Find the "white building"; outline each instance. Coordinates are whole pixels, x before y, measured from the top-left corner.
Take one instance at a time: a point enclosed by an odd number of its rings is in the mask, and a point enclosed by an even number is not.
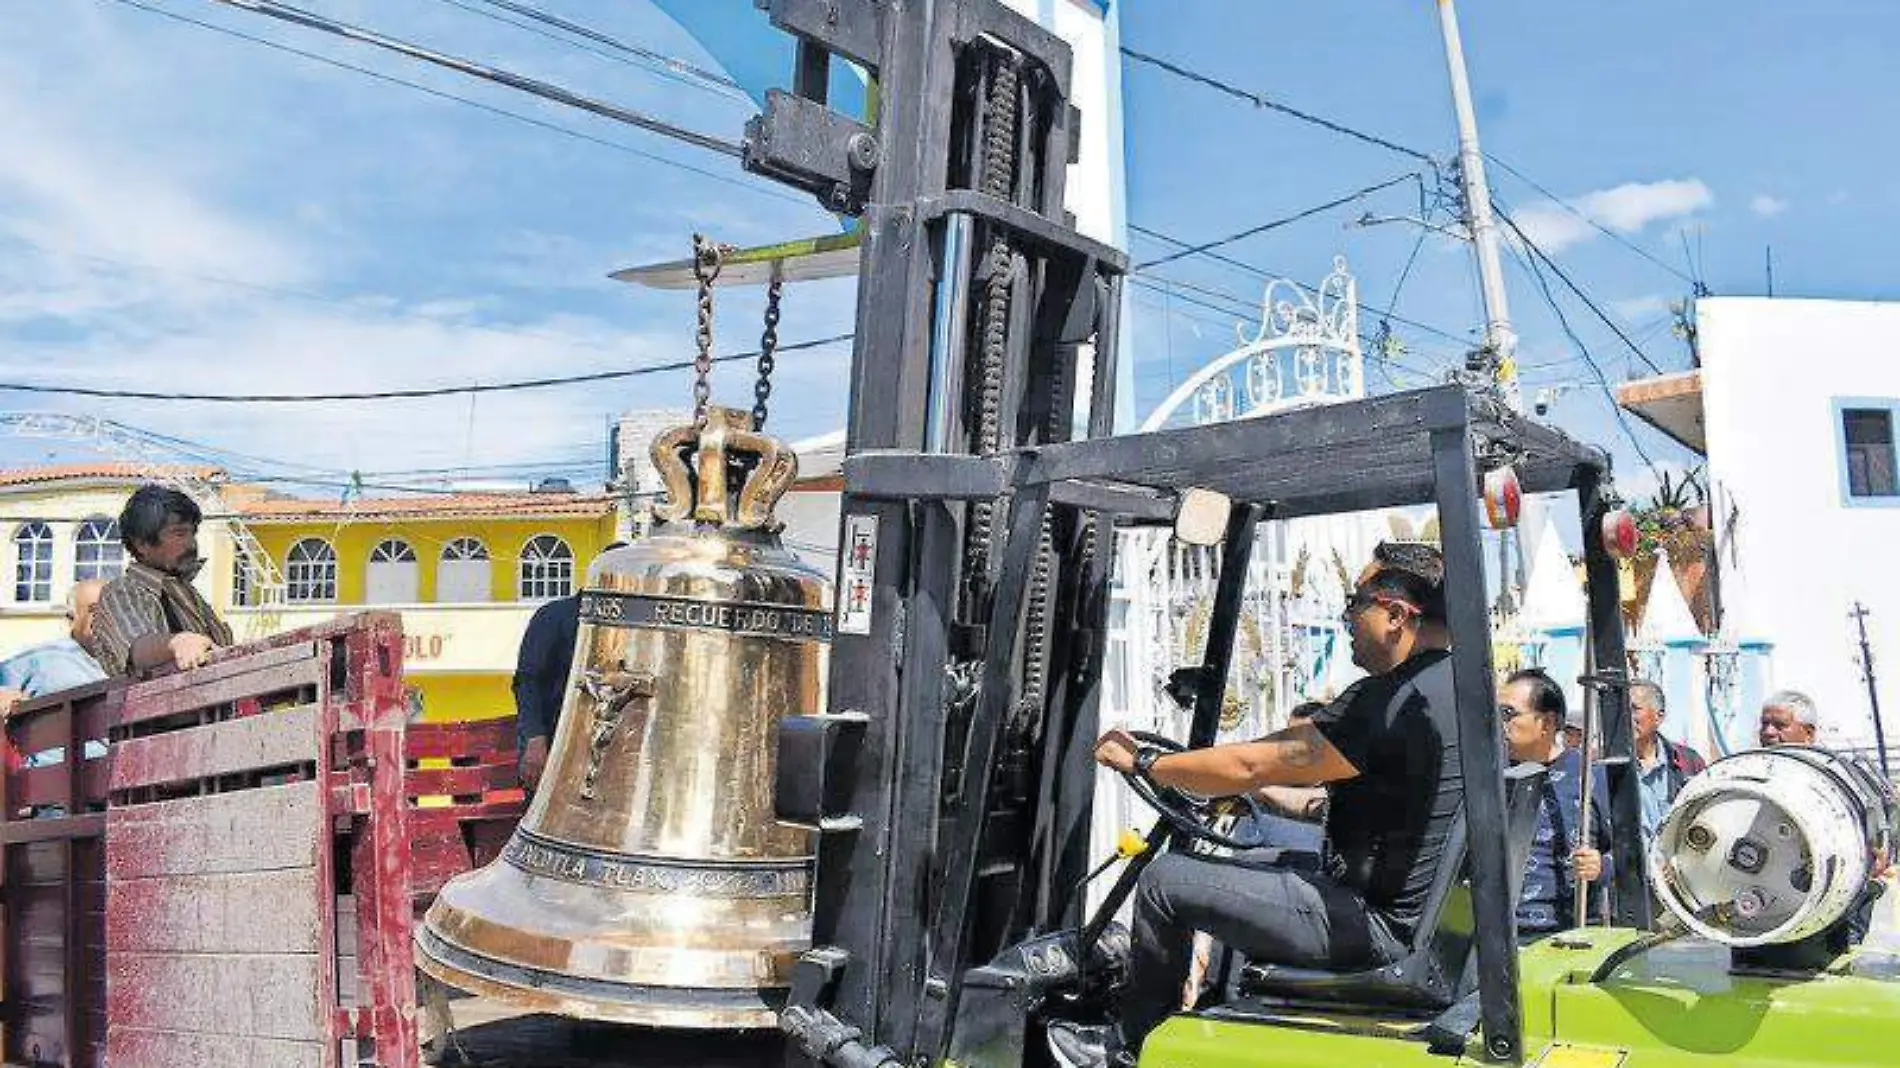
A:
[[[1622,405],[1707,457],[1720,547],[1724,633],[1758,635],[1774,645],[1773,685],[1801,689],[1815,698],[1826,721],[1824,739],[1839,744],[1870,744],[1873,733],[1868,694],[1857,659],[1858,636],[1849,614],[1857,602],[1866,607],[1869,640],[1875,654],[1890,745],[1900,724],[1900,689],[1894,682],[1900,659],[1880,659],[1900,629],[1900,574],[1885,557],[1900,544],[1900,480],[1896,476],[1895,430],[1900,418],[1900,363],[1891,352],[1900,338],[1900,303],[1713,297],[1697,302],[1700,369],[1634,382],[1618,390]]]

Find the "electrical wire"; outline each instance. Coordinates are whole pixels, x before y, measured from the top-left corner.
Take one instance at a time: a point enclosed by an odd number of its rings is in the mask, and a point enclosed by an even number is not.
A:
[[[739,143],[707,135],[626,107],[601,101],[540,80],[426,48],[399,39],[272,0],[212,0],[218,3],[366,44],[534,95],[653,133],[734,158],[742,158],[744,150]]]
[[[757,194],[800,204],[809,204],[809,199],[767,185],[750,182],[641,149],[443,90],[199,19],[169,11],[138,0],[110,0],[121,5],[233,38],[448,101],[471,107],[487,113],[680,170]]]
[[[1494,209],[1498,218],[1502,219],[1536,260],[1540,260],[1559,280],[1653,372],[1659,374],[1666,372],[1621,329],[1576,282],[1571,279],[1523,230],[1501,204],[1494,203]]]
[[[1202,287],[1169,278],[1149,276],[1131,276],[1129,282],[1137,288],[1160,294],[1170,299],[1226,315],[1257,315],[1257,308],[1250,306],[1243,298],[1207,287]],[[1241,306],[1247,310],[1242,312],[1201,299],[1172,291],[1174,286],[1206,294]],[[1232,320],[1215,320],[1182,312],[1177,309],[1163,309],[1173,314],[1181,315],[1219,326],[1232,326]],[[1432,369],[1409,364],[1395,360],[1394,364],[1406,370],[1429,377],[1440,373]],[[1359,336],[1363,343],[1377,343],[1376,336],[1362,331]]]
[[[737,91],[741,97],[749,98],[739,82],[720,73],[708,70],[653,50],[620,39],[588,26],[568,20],[539,8],[509,0],[478,0],[483,4],[533,20],[659,65],[671,73],[688,77],[720,87]]]
[[[1198,254],[1208,259],[1244,271],[1262,279],[1271,280],[1286,277],[1282,274],[1218,252],[1208,251]],[[1463,346],[1471,345],[1471,339],[1422,322],[1389,313],[1388,318]],[[1131,232],[1183,248],[1190,247],[1190,243],[1178,237],[1132,222],[1129,226]],[[1297,289],[1317,295],[1319,290],[1309,284],[1286,278]]]
[[[1416,159],[1437,169],[1437,161],[1428,154],[1365,131],[1278,102],[1174,62],[1123,46],[1119,51],[1126,57],[1155,67],[1182,79],[1198,84],[1252,104],[1257,108],[1273,111],[1302,122],[1372,145]]]
[[[717,79],[708,72],[668,57],[660,57],[658,66],[649,57],[659,57],[656,53],[617,41],[603,34],[583,28],[568,31],[592,40],[612,42],[615,51],[606,51],[534,24],[520,21],[462,0],[436,0],[441,3],[490,21],[509,26],[613,62],[619,63],[679,84],[750,103],[750,98],[731,79]],[[563,27],[575,26],[553,16],[535,20]],[[490,5],[509,12],[515,5],[495,3]]]
[[[1521,181],[1565,211],[1579,219],[1613,241],[1682,281],[1695,285],[1695,279],[1618,233],[1604,226],[1592,217],[1531,178],[1522,171],[1504,160],[1489,152],[1483,152],[1485,159]]]
[[[1403,388],[1392,378],[1388,366],[1389,356],[1386,343],[1391,334],[1390,322],[1392,314],[1397,308],[1406,283],[1420,253],[1429,230],[1422,227],[1394,285],[1391,298],[1381,319],[1380,337],[1374,347],[1376,354],[1376,362],[1382,376],[1393,389]]]
[[[1511,253],[1520,264],[1528,267],[1544,300],[1556,319],[1561,329],[1589,369],[1608,404],[1613,418],[1636,453],[1652,473],[1660,477],[1660,468],[1645,449],[1616,398],[1612,387],[1601,367],[1572,326],[1551,289],[1548,280],[1536,259],[1523,257],[1514,248]],[[1500,210],[1499,214],[1515,231],[1516,227]]]
[[[108,389],[70,386],[0,382],[0,391],[102,398],[215,403],[309,403],[427,398],[471,394],[508,392],[639,377],[654,373],[690,369],[694,360],[681,360],[629,369],[494,383],[477,383],[468,385],[359,392],[311,394],[217,394]],[[852,339],[855,334],[847,333],[780,345],[778,353],[816,348]],[[751,359],[760,355],[756,350],[714,357],[715,363]]]
[[[1140,271],[1171,263],[1186,257],[1201,254],[1290,224],[1354,202],[1375,193],[1410,180],[1422,181],[1422,176],[1416,172],[1408,172],[1343,196],[1258,225],[1247,228],[1214,240],[1188,246],[1158,258],[1134,265],[1133,270]]]

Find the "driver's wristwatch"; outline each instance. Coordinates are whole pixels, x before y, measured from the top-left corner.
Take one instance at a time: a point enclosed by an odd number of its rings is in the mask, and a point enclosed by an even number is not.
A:
[[[1151,769],[1153,765],[1161,756],[1165,755],[1165,751],[1159,748],[1150,746],[1142,746],[1137,751],[1134,761],[1134,771],[1140,777],[1152,781]]]

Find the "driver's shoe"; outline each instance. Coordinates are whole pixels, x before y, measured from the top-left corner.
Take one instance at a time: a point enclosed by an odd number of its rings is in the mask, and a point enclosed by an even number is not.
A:
[[[1133,1068],[1135,1061],[1133,1055],[1122,1049],[1117,1029],[1111,1026],[1078,1024],[1067,1021],[1051,1021],[1046,1025],[1047,1041],[1054,1063],[1060,1068]]]

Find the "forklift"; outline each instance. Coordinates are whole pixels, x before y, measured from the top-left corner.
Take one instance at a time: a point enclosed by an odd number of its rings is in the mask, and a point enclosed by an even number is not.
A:
[[[1432,503],[1441,524],[1464,796],[1462,816],[1407,954],[1393,965],[1356,974],[1245,966],[1220,998],[1165,1022],[1141,1048],[1144,1067],[1531,1064],[1576,1068],[1723,1063],[1768,1065],[1892,1063],[1900,1053],[1900,956],[1871,945],[1793,972],[1742,967],[1728,946],[1654,927],[1650,873],[1668,868],[1643,850],[1622,621],[1604,520],[1617,506],[1606,454],[1513,410],[1486,381],[1470,381],[1224,424],[1116,437],[1112,423],[1126,254],[1076,232],[1062,203],[1078,127],[1066,44],[995,0],[757,0],[797,45],[791,92],[774,92],[747,131],[745,167],[807,191],[858,223],[859,293],[841,522],[838,614],[826,714],[788,719],[779,733],[777,814],[819,830],[811,950],[800,959],[780,1022],[788,1063],[860,1068],[1050,1065],[1046,1024],[1113,1020],[1128,938],[1112,919],[1153,855],[1220,838],[1209,801],[1146,788],[1159,819],[1092,915],[1083,906],[1114,531],[1124,525],[1171,527],[1182,541],[1217,546],[1223,562],[1201,665],[1177,675],[1176,696],[1193,711],[1186,749],[1214,742],[1257,524],[1278,519]],[[1508,468],[1526,493],[1574,493],[1581,521],[1594,659],[1613,827],[1615,925],[1552,936],[1520,951],[1513,909],[1541,789],[1541,769],[1505,768],[1496,710],[1478,506],[1486,474]],[[832,61],[856,63],[874,82],[875,121],[843,116],[825,106]]]

